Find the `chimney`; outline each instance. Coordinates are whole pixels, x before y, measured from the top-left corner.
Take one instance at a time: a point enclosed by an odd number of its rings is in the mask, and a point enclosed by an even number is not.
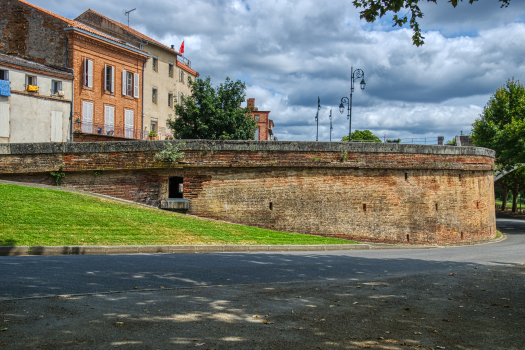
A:
[[[247,106],[248,108],[253,110],[254,109],[255,99],[256,98],[249,98],[247,102]]]
[[[171,49],[174,49],[174,45],[171,45]]]

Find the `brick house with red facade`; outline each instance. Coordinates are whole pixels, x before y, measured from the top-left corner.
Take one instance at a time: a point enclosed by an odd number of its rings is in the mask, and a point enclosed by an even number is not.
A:
[[[274,125],[273,120],[269,119],[269,115],[270,111],[259,111],[257,107],[255,107],[255,98],[249,98],[247,102],[247,106],[252,112],[253,117],[257,121],[258,129],[256,129],[254,140],[274,141],[273,140],[277,141],[277,139],[273,133],[273,129]]]
[[[14,55],[74,74],[72,121],[72,141],[103,141],[137,139],[142,139],[142,78],[144,66],[150,55],[142,50],[107,34],[74,20],[68,19],[21,0],[0,3],[0,30],[3,34],[0,44],[0,53]]]

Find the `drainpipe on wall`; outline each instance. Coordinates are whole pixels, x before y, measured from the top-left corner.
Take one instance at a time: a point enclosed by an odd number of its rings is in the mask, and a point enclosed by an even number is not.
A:
[[[143,127],[144,119],[144,110],[143,112],[144,104],[144,79],[145,81],[144,75],[145,69],[145,65],[148,59],[147,57],[145,62],[144,60],[142,71],[142,97],[141,116],[141,140],[144,140],[144,135],[142,134],[144,131],[144,125]]]
[[[65,34],[66,44],[65,66],[65,68],[71,70],[71,71],[73,75],[73,80],[71,81],[72,87],[72,95],[70,105],[69,131],[69,135],[68,142],[73,142],[73,134],[74,136],[73,127],[74,129],[73,122],[74,98],[74,92],[75,74],[74,69],[67,66],[68,54],[68,41],[67,34]]]

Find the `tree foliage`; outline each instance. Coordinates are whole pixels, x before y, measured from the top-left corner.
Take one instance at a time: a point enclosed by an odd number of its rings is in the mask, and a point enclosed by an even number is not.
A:
[[[192,96],[183,97],[179,104],[175,104],[175,111],[178,116],[175,120],[168,120],[168,124],[178,138],[185,139],[221,139],[244,140],[253,139],[257,124],[251,115],[250,108],[239,108],[245,97],[245,84],[238,80],[234,82],[228,78],[216,88],[211,86],[211,80],[208,76],[206,79],[198,79],[191,83]]]
[[[407,23],[408,19],[407,15],[402,16],[398,16],[399,11],[410,12],[410,26],[413,30],[413,37],[412,35],[413,44],[419,47],[424,43],[424,38],[421,34],[421,30],[419,26],[418,19],[424,17],[419,7],[419,2],[426,2],[423,0],[353,0],[353,4],[356,8],[363,7],[363,11],[360,12],[360,18],[365,20],[370,23],[384,16],[389,10],[395,13],[393,20],[393,27],[397,26],[401,27]],[[501,3],[501,7],[507,7],[510,3],[511,0],[496,0]],[[447,0],[454,8],[458,5],[458,0]],[[466,0],[471,4],[479,0]],[[437,0],[426,0],[428,2],[437,3]]]
[[[473,124],[472,138],[476,146],[490,148],[496,151],[497,164],[501,167],[509,168],[517,164],[525,163],[525,87],[518,81],[509,79],[504,87],[499,88],[491,98],[480,115]]]
[[[351,133],[351,139],[357,141],[359,140],[364,141],[378,142],[380,143],[382,142],[380,138],[374,135],[373,135],[371,131],[367,130],[359,131],[361,130],[355,130],[355,131]],[[342,138],[342,141],[348,141],[350,137],[346,136]]]

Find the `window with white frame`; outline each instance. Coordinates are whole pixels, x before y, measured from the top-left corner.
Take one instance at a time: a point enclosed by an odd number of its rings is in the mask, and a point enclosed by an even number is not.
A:
[[[137,98],[139,98],[139,74],[135,73],[128,72],[124,69],[122,72],[122,94],[127,96],[131,96]]]
[[[174,64],[170,62],[169,61],[168,72],[169,77],[173,78],[173,72]]]
[[[179,72],[179,82],[184,82],[184,71],[181,69]]]
[[[83,83],[85,87],[93,88],[93,61],[89,59],[85,58],[84,57],[83,71],[84,81]]]
[[[0,80],[7,80],[8,82],[9,78],[9,72],[8,70],[0,69]]]
[[[104,73],[104,90],[112,93],[114,92],[114,67],[105,64]]]
[[[172,92],[168,92],[168,107],[172,107],[173,105],[173,94]]]
[[[158,89],[155,87],[153,87],[152,90],[152,103],[157,104],[158,96]]]
[[[32,75],[26,75],[26,87],[29,86],[38,86],[37,83],[37,77]]]
[[[60,94],[58,93],[62,91],[62,81],[52,80],[52,94]]]
[[[187,85],[190,86],[191,86],[191,82],[192,80],[190,75],[188,75],[187,80]]]
[[[104,122],[104,133],[107,135],[113,136],[114,134],[114,114],[115,108],[112,106],[105,105]]]
[[[124,136],[127,138],[133,138],[134,130],[134,111],[125,109],[124,111],[125,113],[125,123]]]
[[[82,101],[82,132],[87,133],[92,133],[93,131],[93,102]]]

